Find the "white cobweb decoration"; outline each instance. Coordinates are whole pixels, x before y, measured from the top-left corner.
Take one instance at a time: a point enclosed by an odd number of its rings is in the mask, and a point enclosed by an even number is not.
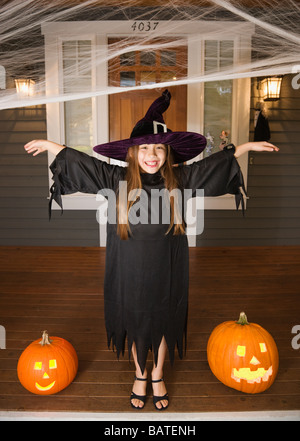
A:
[[[109,51],[96,47],[94,53],[94,68],[108,62],[118,55],[142,49],[150,51],[162,45],[161,39],[168,38],[163,44],[168,48],[185,42],[170,38],[170,28],[176,33],[176,23],[181,20],[195,22],[222,21],[226,31],[226,22],[252,23],[255,29],[252,39],[252,48],[251,61],[218,69],[192,76],[188,74],[184,77],[161,84],[139,86],[135,88],[153,88],[230,79],[289,74],[295,72],[295,66],[300,66],[300,6],[297,0],[197,0],[158,0],[154,1],[126,0],[122,2],[114,0],[56,0],[52,1],[40,0],[13,0],[2,2],[0,13],[0,109],[29,106],[54,102],[60,102],[122,92],[129,89],[112,85],[108,86],[73,84],[72,67],[64,69],[64,87],[54,93],[46,92],[45,73],[45,47],[41,27],[47,23],[75,21],[132,20],[162,21],[168,25],[155,32],[155,41],[151,32],[140,33],[141,38],[129,37],[110,46]],[[35,95],[20,98],[15,87],[15,78],[25,78],[35,80]],[[82,72],[91,68],[82,58],[80,68]],[[201,28],[199,34],[192,37],[196,39],[201,37]],[[51,72],[46,80],[51,83]]]

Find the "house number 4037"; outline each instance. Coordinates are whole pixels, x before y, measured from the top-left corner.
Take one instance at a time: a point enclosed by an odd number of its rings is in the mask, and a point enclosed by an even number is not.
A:
[[[151,21],[138,21],[140,22],[135,21],[131,27],[132,28],[134,32],[148,32],[156,30],[159,24],[159,22]]]

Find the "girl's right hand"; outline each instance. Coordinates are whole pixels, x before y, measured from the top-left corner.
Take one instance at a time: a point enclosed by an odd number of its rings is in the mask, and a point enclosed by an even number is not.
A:
[[[24,148],[29,154],[33,154],[33,156],[35,156],[43,152],[48,151],[56,155],[63,149],[65,148],[65,147],[59,144],[46,140],[34,140],[27,143],[24,147]]]

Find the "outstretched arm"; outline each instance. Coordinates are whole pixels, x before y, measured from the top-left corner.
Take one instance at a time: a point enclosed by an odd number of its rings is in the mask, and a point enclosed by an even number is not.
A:
[[[43,152],[48,151],[56,155],[62,150],[66,147],[59,144],[46,140],[33,140],[26,144],[24,147],[27,152],[27,153],[32,154],[35,156]]]
[[[267,151],[265,152],[279,151],[279,148],[272,144],[268,142],[264,141],[260,142],[250,142],[237,146],[234,154],[236,158],[237,158],[245,153],[249,151],[255,151],[260,152]]]
[[[240,145],[233,149],[225,149],[215,154],[209,156],[201,160],[180,168],[182,183],[183,187],[187,189],[192,189],[192,196],[195,196],[197,189],[204,189],[205,196],[219,196],[227,193],[235,195],[237,203],[243,201],[240,188],[244,188],[243,178],[239,164],[235,159],[249,151],[271,152],[280,150],[275,146],[267,142],[249,142]]]
[[[72,148],[66,148],[59,144],[46,140],[32,140],[24,146],[26,152],[35,156],[43,152],[48,151],[55,155],[54,161],[50,164],[50,169],[53,175],[52,179],[54,182],[51,188],[50,209],[53,198],[62,208],[62,200],[61,195],[66,195],[78,192],[92,194],[96,194],[103,189],[110,189],[114,190],[117,188],[119,181],[124,179],[124,167],[109,164],[96,158]]]

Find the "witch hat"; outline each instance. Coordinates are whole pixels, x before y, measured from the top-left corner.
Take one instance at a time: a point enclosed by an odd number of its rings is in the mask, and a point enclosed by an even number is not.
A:
[[[170,91],[165,90],[160,97],[155,100],[151,105],[143,118],[137,122],[131,133],[130,138],[123,140],[110,142],[95,146],[93,150],[102,155],[115,159],[125,161],[127,154],[128,148],[135,145],[150,144],[161,144],[170,145],[172,149],[175,163],[182,163],[195,157],[203,151],[206,145],[206,138],[200,134],[192,132],[173,132],[167,128],[163,118],[163,113],[169,108],[171,97]]]

